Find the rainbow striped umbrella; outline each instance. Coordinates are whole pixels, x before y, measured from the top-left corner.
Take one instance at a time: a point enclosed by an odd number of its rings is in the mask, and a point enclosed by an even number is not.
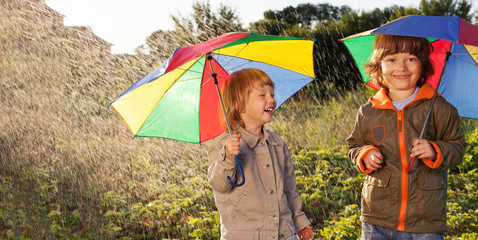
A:
[[[268,74],[276,85],[275,93],[278,108],[287,99],[297,91],[315,79],[312,53],[314,41],[310,40],[294,38],[262,35],[244,32],[227,33],[197,45],[178,48],[169,59],[152,72],[136,82],[110,104],[122,117],[134,136],[164,138],[193,143],[200,143],[216,137],[224,132],[220,120],[221,108],[217,89],[221,88],[230,73],[245,68],[259,68]],[[213,76],[217,77],[216,85]]]

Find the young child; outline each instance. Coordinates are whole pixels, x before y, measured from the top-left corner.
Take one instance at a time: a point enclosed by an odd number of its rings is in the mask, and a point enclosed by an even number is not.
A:
[[[376,34],[371,60],[366,64],[367,73],[377,86],[383,87],[370,100],[359,108],[354,130],[347,140],[350,149],[349,156],[359,171],[367,174],[363,185],[361,205],[362,239],[443,239],[446,225],[447,170],[456,166],[460,163],[464,154],[465,141],[463,136],[459,131],[459,117],[456,109],[440,95],[437,96],[429,121],[422,139],[418,138],[429,109],[434,90],[429,84],[424,84],[428,76],[433,74],[432,64],[429,58],[432,47],[428,40],[424,38]],[[417,158],[408,173],[407,166],[415,156]]]
[[[208,171],[208,182],[213,190],[216,204],[220,214],[221,224],[221,239],[233,240],[238,239],[297,239],[296,231],[300,239],[308,239],[313,237],[312,228],[309,221],[301,209],[301,201],[296,191],[296,181],[290,153],[282,138],[278,135],[266,129],[264,125],[271,121],[276,107],[276,102],[274,98],[274,84],[268,75],[259,69],[250,68],[237,71],[230,75],[223,88],[223,97],[227,118],[236,137],[230,137],[229,133],[225,133],[215,139],[209,148],[208,153],[210,165]],[[237,183],[242,181],[240,175],[236,170],[235,155],[240,155],[244,167],[245,182],[243,186],[235,187],[228,182],[227,176]]]

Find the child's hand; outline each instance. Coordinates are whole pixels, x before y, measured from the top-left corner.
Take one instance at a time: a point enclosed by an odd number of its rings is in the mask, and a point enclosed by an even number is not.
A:
[[[297,235],[299,240],[305,240],[312,239],[313,237],[313,228],[309,225],[308,225],[300,231]]]
[[[240,151],[240,142],[239,140],[241,136],[240,132],[237,136],[228,138],[226,142],[226,153],[231,156],[234,156],[239,155]]]
[[[374,150],[370,150],[365,156],[363,160],[366,167],[371,170],[374,171],[375,171],[381,168],[383,163],[383,156],[379,150],[373,149]]]
[[[435,150],[428,140],[416,138],[413,141],[413,145],[411,151],[410,157],[417,157],[420,159],[428,159],[435,160],[437,155]]]

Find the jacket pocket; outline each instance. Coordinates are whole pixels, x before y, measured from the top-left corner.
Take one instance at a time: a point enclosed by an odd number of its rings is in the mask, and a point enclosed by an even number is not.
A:
[[[389,173],[376,173],[372,175],[367,175],[364,184],[362,191],[362,213],[366,214],[369,213],[390,214],[391,207],[390,190],[389,186],[390,178],[391,177]]]
[[[419,193],[419,200],[418,198],[419,207],[418,211],[421,218],[446,218],[446,185],[447,183],[445,174],[441,173],[441,174],[428,175],[423,177],[418,177]]]

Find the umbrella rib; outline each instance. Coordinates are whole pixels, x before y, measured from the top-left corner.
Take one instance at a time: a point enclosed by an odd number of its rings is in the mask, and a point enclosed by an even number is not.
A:
[[[236,66],[233,68],[228,69],[227,71],[232,71],[243,66],[248,64],[252,62],[252,60],[241,58],[242,59],[246,60],[248,61],[244,63]],[[234,58],[238,58],[240,57],[236,57],[237,55],[236,56],[232,57],[230,61],[229,59],[229,62],[222,66],[225,68]],[[215,54],[218,55],[222,55],[220,54]]]
[[[442,48],[445,49],[446,49],[446,47],[443,42],[443,41],[440,40],[438,41]]]
[[[461,47],[456,49],[453,49],[453,51],[457,51],[465,48],[464,45],[461,45]],[[456,45],[457,44],[453,45],[456,46]]]
[[[248,64],[252,62],[250,59],[248,62],[242,64],[228,70],[233,70]]]
[[[209,77],[205,82],[203,78],[203,81],[201,82],[203,82],[201,86],[205,86],[212,78],[213,77]]]
[[[195,80],[199,79],[201,78],[188,78],[190,79],[185,79],[179,80],[176,82],[183,82]]]
[[[177,69],[184,70],[185,72],[187,71],[195,73],[199,73],[199,74],[203,72],[200,71],[192,70],[189,68],[182,68],[178,67]],[[199,79],[201,78],[191,78],[189,79],[184,79],[176,81],[178,82],[182,82],[194,80]],[[203,64],[198,60],[199,61],[195,61],[197,62],[193,64],[199,64],[203,66],[205,65]]]
[[[460,60],[466,63],[468,63],[474,66],[478,66],[476,63],[462,58],[456,56],[468,56],[468,54],[463,54],[465,53],[459,54],[454,53],[462,49],[465,49],[464,45],[460,44],[462,45],[460,47],[455,49],[454,47],[453,51],[454,52],[450,55],[456,59]],[[456,46],[455,44],[454,46]]]
[[[433,51],[433,53],[447,54],[446,53],[448,52],[446,51]]]
[[[474,66],[478,66],[477,64],[468,60],[466,60],[462,58],[457,57],[455,54],[450,55],[456,59],[460,60],[466,63],[468,63]],[[459,54],[459,56],[468,56],[465,54]]]
[[[249,45],[249,42],[248,42],[243,46],[245,47],[243,47],[233,56],[232,57],[227,63],[223,65],[223,69],[224,68],[235,58]],[[217,55],[220,55],[220,52],[221,48],[220,50],[219,48],[218,53],[215,54]],[[219,56],[218,57],[219,60]]]
[[[246,65],[252,62],[251,60],[248,60],[248,62],[242,64],[230,69],[228,69],[229,71],[234,70],[241,67],[242,66]],[[208,80],[203,81],[203,85],[202,83],[203,86],[209,82],[212,78],[210,78],[212,77],[208,78]]]

